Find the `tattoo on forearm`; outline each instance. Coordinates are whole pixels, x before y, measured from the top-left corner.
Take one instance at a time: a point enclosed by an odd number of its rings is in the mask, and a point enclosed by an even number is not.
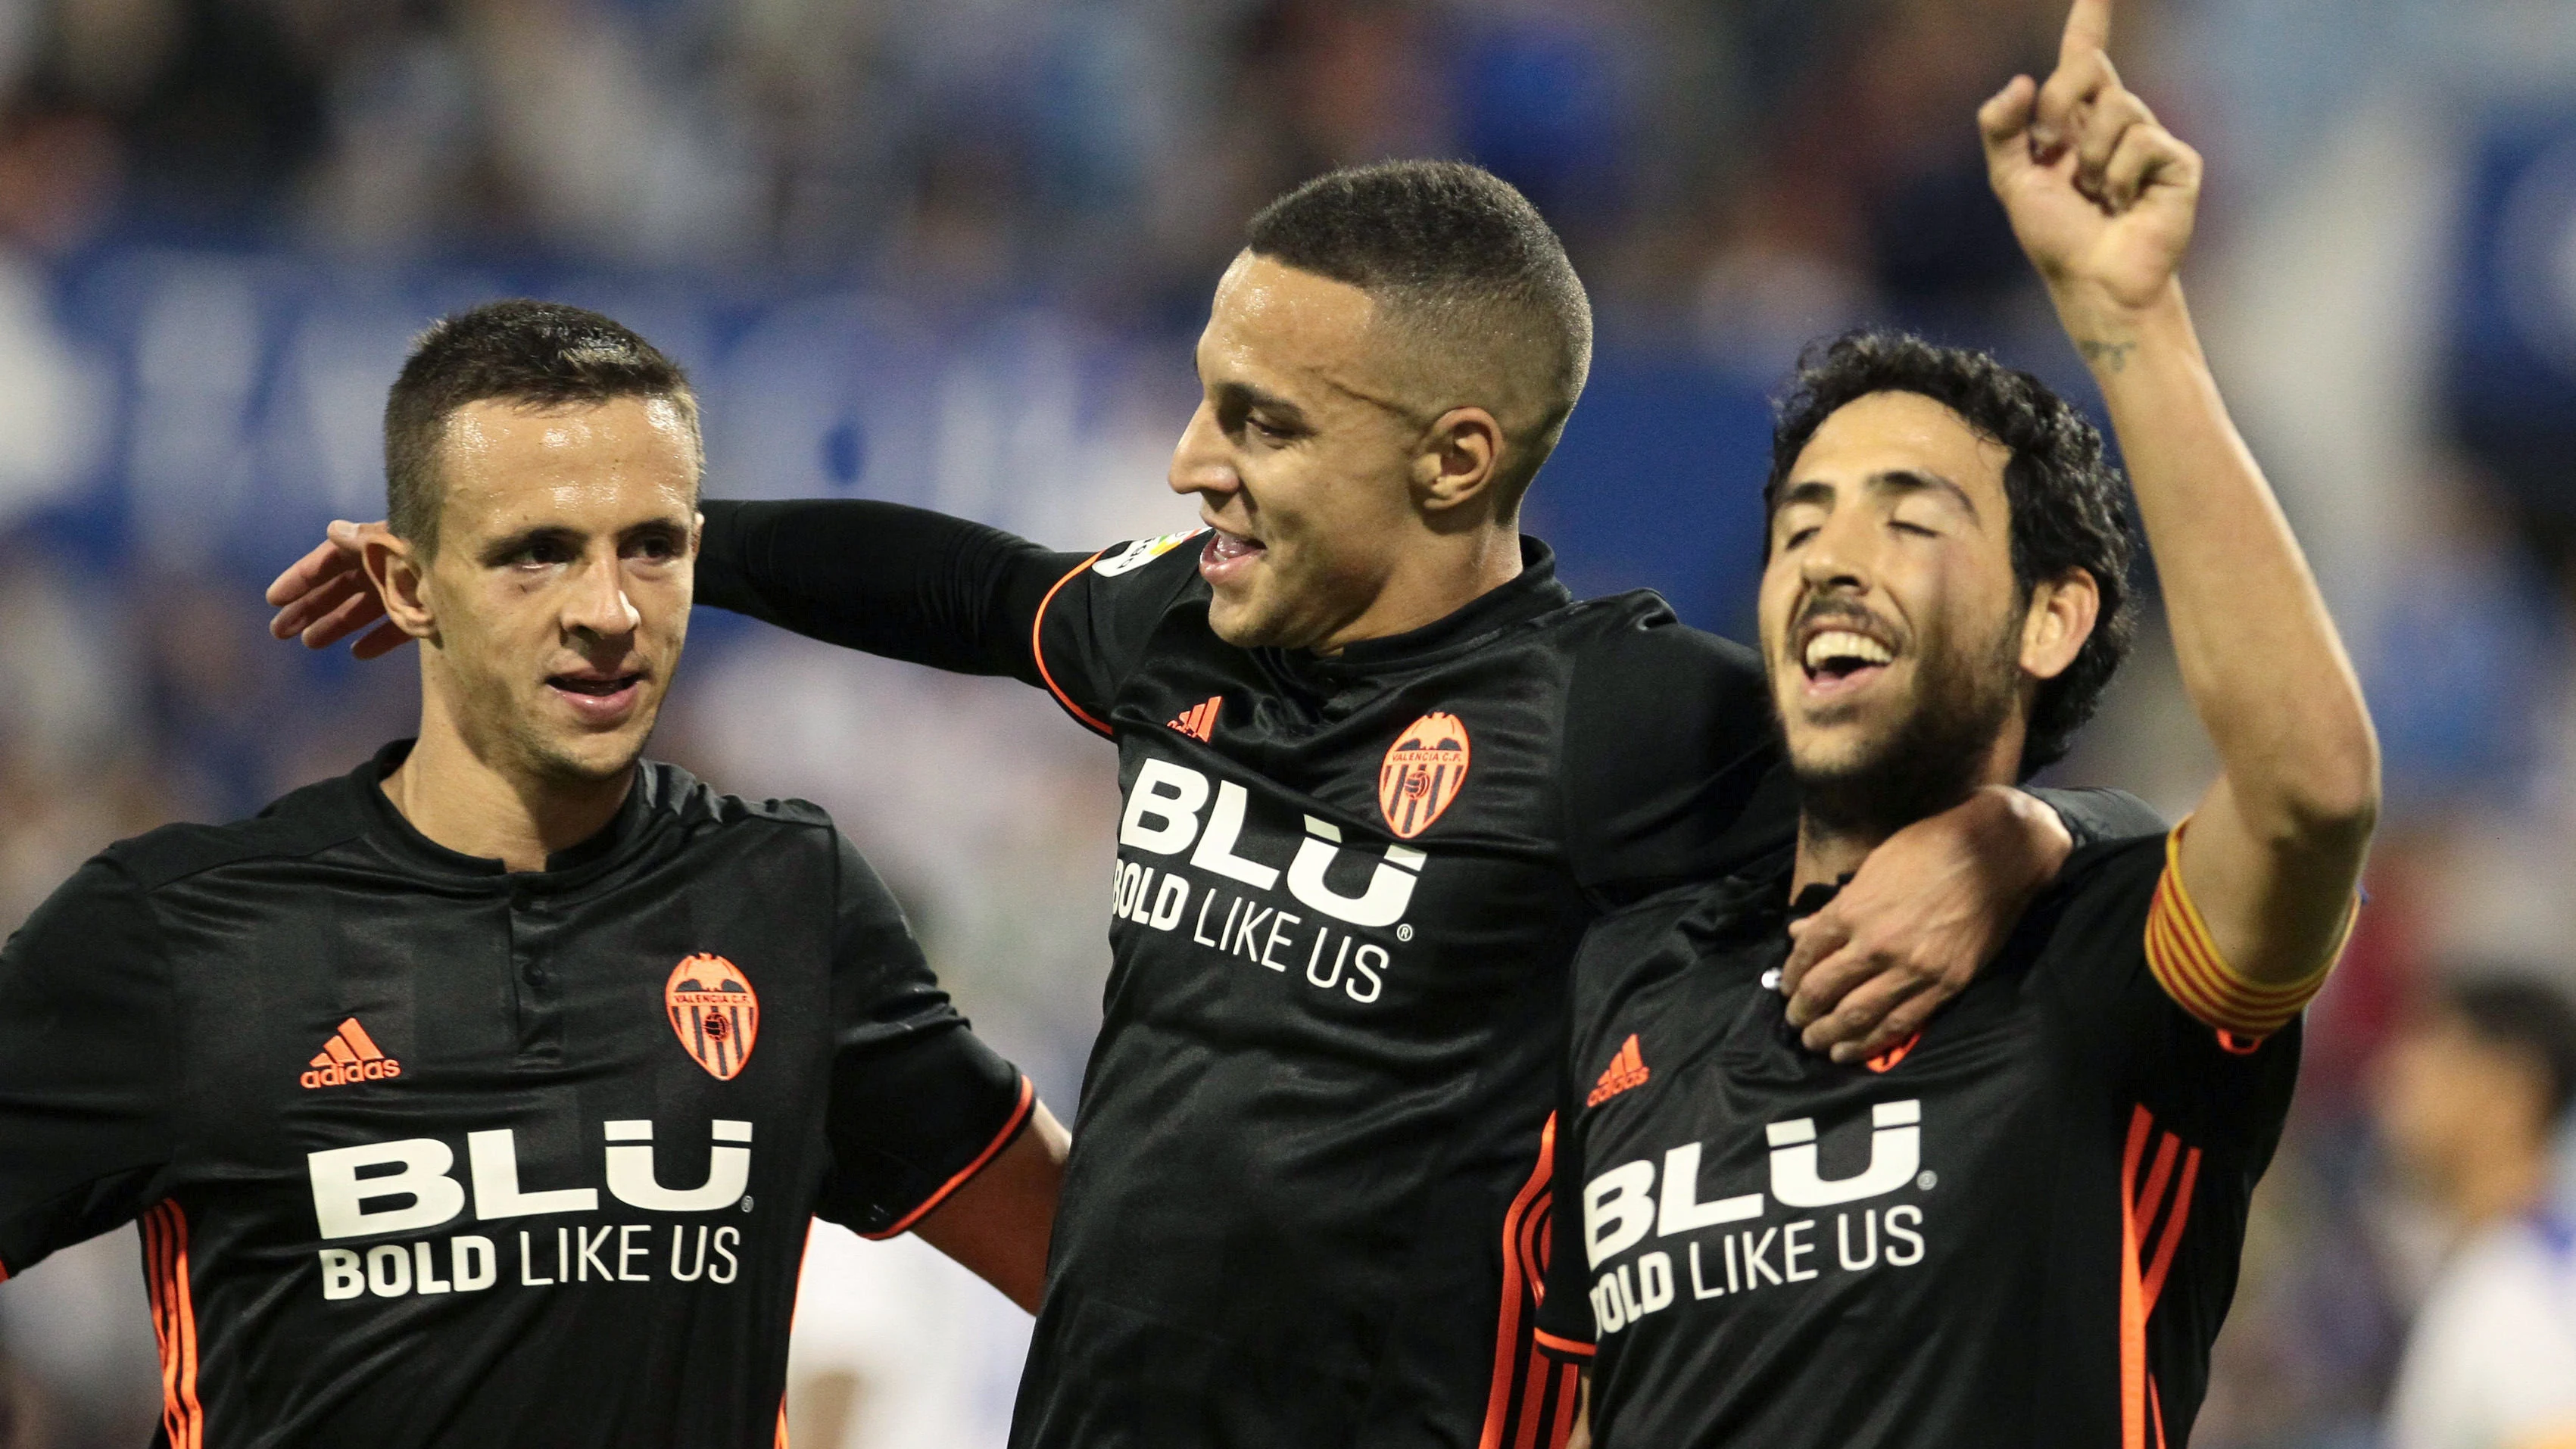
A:
[[[2115,372],[2123,371],[2127,355],[2135,349],[2136,343],[2114,343],[2080,340],[2076,344],[2080,354],[2090,363],[2100,363]]]

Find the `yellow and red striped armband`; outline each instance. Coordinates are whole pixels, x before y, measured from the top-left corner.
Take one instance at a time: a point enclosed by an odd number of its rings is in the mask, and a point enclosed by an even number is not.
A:
[[[2220,954],[2181,877],[2178,850],[2188,819],[2167,835],[2166,861],[2151,904],[2145,932],[2145,953],[2150,970],[2167,995],[2187,1013],[2220,1032],[2223,1045],[2234,1046],[2229,1037],[2254,1042],[2281,1029],[2299,1014],[2322,987],[2350,935],[2357,908],[2347,913],[2342,933],[2317,969],[2294,982],[2275,985],[2255,981],[2240,973]]]

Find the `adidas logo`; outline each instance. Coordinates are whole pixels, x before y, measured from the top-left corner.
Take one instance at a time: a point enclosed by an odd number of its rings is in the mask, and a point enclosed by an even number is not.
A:
[[[399,1077],[402,1068],[400,1062],[383,1054],[354,1016],[345,1020],[326,1042],[324,1050],[311,1058],[310,1067],[299,1078],[302,1086],[308,1089]]]
[[[1221,708],[1222,694],[1213,696],[1167,723],[1167,727],[1191,736],[1205,743],[1210,741]]]
[[[1619,1049],[1586,1099],[1586,1107],[1597,1106],[1610,1098],[1644,1084],[1650,1078],[1650,1070],[1642,1061],[1638,1036],[1632,1033]]]

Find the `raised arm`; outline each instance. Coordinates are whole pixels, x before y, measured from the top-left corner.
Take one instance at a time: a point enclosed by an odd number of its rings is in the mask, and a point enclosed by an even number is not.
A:
[[[2286,1016],[2328,966],[2345,930],[2379,799],[2377,745],[2356,679],[2303,556],[2266,481],[2229,417],[2189,317],[2177,271],[2193,232],[2203,165],[2120,81],[2106,53],[2110,0],[2076,0],[2056,70],[2043,87],[2018,76],[1979,112],[1992,183],[2109,408],[2156,562],[2183,681],[2223,766],[2179,840],[2179,874],[2237,1010]]]
[[[859,499],[748,503],[707,499],[695,581],[697,602],[751,616],[826,642],[957,672],[1009,675],[1040,684],[1031,648],[1032,625],[1051,588],[1082,562],[1082,556],[1057,554],[997,529],[903,505]],[[373,658],[400,646],[408,637],[378,621],[384,612],[356,564],[359,525],[334,522],[325,541],[288,568],[268,588],[273,634],[319,649],[354,635],[358,657]]]

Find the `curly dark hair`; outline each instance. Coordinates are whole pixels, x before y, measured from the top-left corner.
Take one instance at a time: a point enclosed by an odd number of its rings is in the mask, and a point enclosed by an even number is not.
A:
[[[1941,403],[2011,454],[2004,473],[2015,579],[2026,601],[2037,583],[2080,567],[2093,577],[2102,601],[2094,629],[2068,669],[2040,686],[2032,708],[2020,770],[2023,779],[2063,757],[2131,647],[2135,608],[2128,573],[2134,546],[2127,481],[2105,458],[2102,436],[2080,413],[2033,374],[2006,367],[1982,351],[1940,346],[1910,334],[1861,330],[1808,349],[1776,410],[1771,467],[1764,491],[1766,525],[1777,510],[1798,456],[1827,417],[1853,401],[1877,392],[1908,391]]]

